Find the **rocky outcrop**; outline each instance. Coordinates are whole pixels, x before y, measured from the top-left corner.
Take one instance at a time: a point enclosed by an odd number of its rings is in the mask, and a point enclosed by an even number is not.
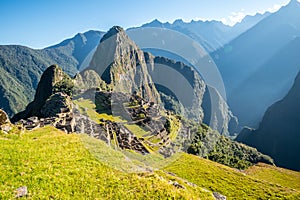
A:
[[[296,170],[300,170],[300,144],[300,136],[299,132],[300,128],[300,114],[300,96],[299,92],[300,88],[300,72],[295,80],[295,81],[293,86],[285,97],[268,108],[258,129],[257,130],[245,129],[238,136],[236,140],[257,148],[260,151],[271,156],[275,160],[275,164],[279,166]]]
[[[204,116],[203,123],[209,125],[212,129],[216,130],[221,134],[227,136],[233,136],[237,134],[239,130],[238,129],[238,120],[236,116],[234,116],[226,102],[215,88],[211,87],[207,85],[205,91],[203,99],[202,105],[201,105],[204,111]]]
[[[78,90],[87,90],[93,88],[99,88],[99,87],[105,90],[107,89],[106,84],[94,70],[86,70],[81,73],[77,74],[74,79],[75,89]]]
[[[17,114],[12,118],[12,122],[16,122],[21,119],[25,119],[33,116],[42,117],[47,117],[48,113],[43,113],[40,111],[46,112],[47,108],[45,107],[46,101],[48,106],[51,102],[47,101],[50,96],[58,92],[61,92],[67,95],[71,95],[73,87],[73,83],[70,77],[63,72],[61,68],[56,65],[52,65],[46,69],[42,76],[37,88],[34,100],[27,106],[25,110]],[[64,107],[67,102],[59,104]],[[55,98],[59,96],[59,95],[52,97]],[[56,98],[52,100],[57,100]],[[61,108],[56,108],[59,109]]]
[[[102,80],[104,80],[106,84],[110,85],[112,89],[117,92],[122,92],[131,94],[136,91],[136,92],[140,93],[142,97],[150,101],[156,102],[156,103],[160,102],[159,95],[149,74],[147,70],[147,66],[145,60],[143,52],[137,46],[127,35],[121,27],[115,26],[110,29],[103,37],[100,42],[87,70],[93,70],[98,73]]]
[[[6,112],[1,109],[0,110],[0,130],[6,133],[7,133],[12,129],[10,121]]]
[[[226,196],[223,195],[217,192],[213,192],[213,196],[215,199],[216,200],[226,200],[227,199]]]
[[[70,77],[63,72],[61,68],[56,65],[52,65],[46,69],[42,76],[37,88],[34,100],[26,107],[25,111],[21,112],[17,114],[12,118],[12,122],[20,124],[28,130],[32,130],[36,128],[45,126],[46,125],[52,125],[57,128],[66,132],[74,132],[75,128],[74,117],[72,112],[73,106],[71,99],[72,92],[73,88],[73,82]]]
[[[6,113],[6,112],[1,109],[0,110],[0,125],[7,124],[5,123],[10,123],[10,121],[7,114]]]

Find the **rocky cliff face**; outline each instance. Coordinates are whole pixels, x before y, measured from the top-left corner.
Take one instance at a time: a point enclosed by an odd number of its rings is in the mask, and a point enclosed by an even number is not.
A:
[[[143,52],[137,46],[127,35],[124,30],[120,27],[115,26],[108,31],[102,38],[92,59],[90,65],[87,69],[89,70],[93,70],[99,74],[102,80],[104,80],[106,84],[111,85],[114,91],[119,91],[127,93],[132,93],[136,91],[142,95],[142,97],[148,100],[156,102],[160,102],[159,95],[147,70],[147,66],[145,60]]]
[[[202,107],[204,111],[204,116],[203,123],[204,123],[210,126],[213,130],[217,130],[220,133],[227,136],[233,136],[237,134],[239,130],[238,120],[236,116],[234,116],[226,102],[215,88],[211,87],[207,85],[205,91],[203,98]]]
[[[281,100],[269,107],[265,114],[261,123],[257,130],[245,129],[241,132],[241,134],[237,137],[237,141],[239,141],[249,145],[255,147],[262,152],[271,156],[275,161],[277,165],[296,170],[300,170],[300,154],[299,156],[300,148],[300,136],[299,132],[300,128],[300,115],[299,117],[300,109],[300,96],[299,92],[300,88],[300,73],[298,75],[293,86],[287,95]]]
[[[203,96],[205,88],[205,84],[198,73],[191,67],[184,64],[180,62],[176,62],[172,60],[162,57],[153,57],[150,53],[145,53],[148,70],[155,84],[160,85],[169,90],[172,94],[169,93],[163,89],[159,91],[163,93],[169,95],[174,95],[174,98],[178,100],[182,104],[184,108],[184,115],[189,118],[198,121],[202,121],[203,117],[203,111],[201,107]]]
[[[61,68],[56,65],[52,65],[45,70],[38,85],[34,99],[26,108],[24,111],[17,114],[12,118],[12,122],[14,122],[34,116],[41,117],[45,117],[44,114],[49,112],[42,113],[41,110],[46,110],[45,104],[46,105],[50,104],[49,100],[47,103],[47,101],[50,97],[54,100],[61,99],[66,100],[66,98],[59,98],[58,95],[54,96],[51,96],[58,92],[62,92],[67,95],[71,94],[73,87],[73,83],[70,77],[63,72]],[[63,102],[62,104],[67,104],[67,102]]]
[[[76,75],[74,81],[75,85],[75,89],[81,90],[85,90],[93,88],[99,88],[99,87],[104,89],[106,88],[106,84],[101,78],[98,73],[93,70],[86,70],[81,73]]]
[[[149,72],[159,91],[165,95],[173,96],[172,102],[163,101],[164,104],[174,104],[170,107],[175,107],[181,110],[181,106],[175,105],[177,101],[184,108],[182,114],[188,118],[208,124],[212,128],[222,134],[228,136],[236,133],[238,125],[238,120],[231,112],[226,102],[221,96],[216,89],[206,85],[198,73],[192,67],[188,66],[181,62],[177,62],[163,57],[155,57],[148,53],[145,53],[145,56]],[[179,113],[175,108],[175,113]],[[168,91],[165,91],[167,87]]]

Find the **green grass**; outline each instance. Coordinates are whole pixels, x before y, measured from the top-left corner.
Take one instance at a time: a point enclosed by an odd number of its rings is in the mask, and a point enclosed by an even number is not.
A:
[[[52,127],[46,127],[30,131],[26,131],[22,134],[0,134],[0,199],[13,199],[16,188],[27,185],[29,193],[27,198],[32,199],[161,199],[212,199],[212,190],[225,195],[229,199],[300,199],[300,173],[263,164],[259,164],[244,171],[239,171],[217,163],[191,155],[180,153],[166,160],[156,153],[144,156],[130,151],[118,151],[114,150],[101,141],[82,134],[66,134]],[[168,182],[175,181],[187,187],[184,189],[178,189]],[[190,186],[186,181],[192,182],[198,186]],[[176,176],[169,175],[165,172],[173,172]],[[152,172],[144,172],[145,169],[152,169]],[[136,173],[126,173],[131,170]]]
[[[129,129],[128,130],[135,134],[135,137],[136,135],[139,139],[140,138],[149,133],[150,132],[146,130],[140,126],[139,126],[135,124],[125,124],[125,127]]]
[[[181,124],[179,119],[172,115],[169,115],[168,117],[170,121],[171,125],[171,130],[169,136],[172,141],[174,141],[176,139],[178,132],[179,129],[180,131],[180,126]]]
[[[94,103],[91,100],[83,99],[82,98],[80,99],[72,101],[78,106],[81,113],[88,116],[88,117],[96,122],[100,123],[100,119],[109,120],[115,122],[125,122],[121,118],[117,116],[113,116],[105,113],[102,113],[100,114],[96,112],[96,107]]]
[[[109,166],[111,163],[104,164],[88,151],[82,140],[87,140],[84,136],[73,134],[68,135],[51,127],[46,127],[29,132],[27,131],[20,136],[16,135],[1,135],[0,144],[0,199],[13,199],[15,189],[21,186],[27,186],[29,193],[27,198],[32,199],[195,199],[199,198],[204,199],[212,199],[211,193],[205,191],[199,187],[193,187],[188,185],[181,180],[176,178],[177,182],[184,185],[187,189],[179,189],[168,183],[173,177],[161,172],[135,173],[124,173]],[[116,162],[124,160],[119,153],[113,152],[119,156],[115,158]],[[111,153],[110,150],[104,151],[98,154]],[[93,140],[90,145],[94,142]]]
[[[271,168],[264,168],[268,172],[254,173],[249,175],[228,167],[193,155],[183,154],[183,156],[169,166],[164,168],[165,170],[176,174],[176,175],[194,183],[201,187],[207,188],[211,191],[216,191],[228,197],[228,199],[300,199],[300,189],[292,185],[300,182],[299,176],[300,172],[287,173],[285,170],[280,172],[285,174],[278,178],[273,178],[269,174]],[[276,174],[278,175],[281,173],[276,169]],[[283,182],[290,182],[287,184],[279,184]],[[272,171],[273,176],[275,172]]]
[[[254,178],[255,178],[272,183],[281,185],[282,186],[295,189],[296,190],[300,191],[300,173],[298,172],[273,166],[264,164],[265,163],[260,163],[256,165],[251,167],[246,170],[245,171],[246,174]]]

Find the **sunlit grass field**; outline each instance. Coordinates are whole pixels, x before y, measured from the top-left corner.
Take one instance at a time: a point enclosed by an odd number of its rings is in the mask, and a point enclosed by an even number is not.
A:
[[[154,165],[163,162],[162,158],[155,156],[145,157],[149,165],[144,163],[142,155],[136,154],[136,158],[130,159],[129,153],[114,150],[101,141],[81,134],[66,134],[52,127],[45,127],[31,131],[26,131],[21,134],[0,134],[0,199],[13,199],[15,190],[19,187],[28,186],[28,195],[22,198],[33,199],[213,199],[212,192],[218,192],[224,195],[229,199],[300,199],[299,179],[300,173],[274,167],[268,165],[260,164],[242,172],[198,157],[181,153],[168,162],[166,166]],[[179,188],[173,185],[174,180],[185,188]],[[134,169],[135,173],[126,173],[129,169]],[[189,181],[197,185],[192,186]],[[135,168],[140,167],[140,172]],[[176,175],[170,175],[170,171]]]

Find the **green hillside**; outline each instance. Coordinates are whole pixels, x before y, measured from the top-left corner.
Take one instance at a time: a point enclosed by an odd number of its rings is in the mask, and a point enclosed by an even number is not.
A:
[[[226,196],[230,199],[300,199],[300,173],[280,168],[265,164],[259,164],[251,167],[244,171],[237,170],[193,155],[184,154],[181,158],[164,169],[169,171],[183,178],[209,190],[216,191]]]
[[[28,186],[28,197],[34,199],[104,199],[152,199],[171,198],[196,199],[199,197],[206,199],[212,199],[212,194],[198,187],[192,187],[180,180],[164,173],[149,172],[147,173],[125,173],[114,169],[100,162],[88,152],[81,140],[85,135],[66,134],[51,127],[46,127],[30,132],[26,132],[21,135],[1,135],[0,140],[0,151],[1,155],[0,160],[0,199],[12,199],[14,196],[14,190],[22,186]],[[183,184],[186,189],[177,188],[168,182],[176,179],[178,183]],[[98,145],[105,145],[103,142],[97,143],[98,140],[94,139]],[[116,157],[117,162],[120,157]]]
[[[260,165],[254,166],[243,172],[194,156],[186,154],[178,154],[175,162],[171,162],[168,166],[162,169],[144,171],[139,173],[126,173],[116,169],[128,168],[138,166],[138,163],[132,163],[120,152],[107,147],[104,142],[84,135],[76,134],[66,134],[51,127],[44,127],[30,132],[26,131],[21,134],[7,134],[0,133],[0,199],[12,199],[17,188],[23,186],[28,186],[28,194],[26,198],[35,199],[139,199],[213,199],[212,192],[216,191],[224,195],[229,199],[272,199],[281,198],[296,199],[300,197],[300,173],[282,169],[267,165]],[[176,186],[175,181],[181,186]]]

